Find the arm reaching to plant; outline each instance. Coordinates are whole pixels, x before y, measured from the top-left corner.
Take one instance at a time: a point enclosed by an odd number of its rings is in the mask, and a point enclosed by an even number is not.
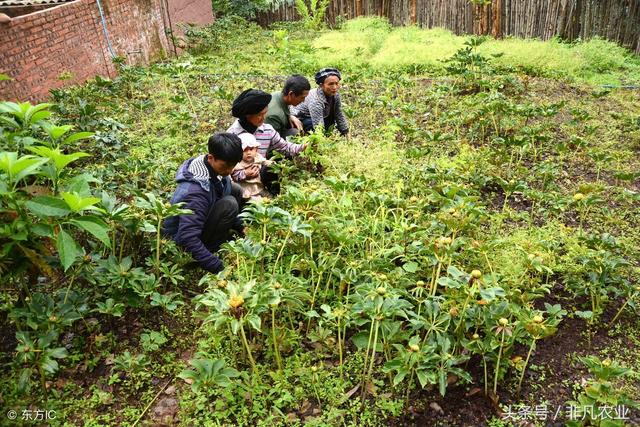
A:
[[[291,143],[282,138],[278,133],[274,131],[271,140],[270,148],[290,157],[294,157],[306,148],[306,144],[299,144]]]
[[[191,193],[186,195],[183,200],[185,203],[184,207],[192,210],[193,214],[181,216],[177,232],[174,239],[177,244],[182,247],[191,254],[193,259],[198,262],[202,268],[212,273],[218,273],[224,269],[223,262],[209,251],[201,239],[205,221],[207,217],[209,202],[205,193]],[[237,225],[241,229],[242,225]]]
[[[342,136],[347,136],[349,131],[348,123],[343,111],[342,108],[340,96],[341,95],[337,94],[335,96],[336,126],[338,130]]]

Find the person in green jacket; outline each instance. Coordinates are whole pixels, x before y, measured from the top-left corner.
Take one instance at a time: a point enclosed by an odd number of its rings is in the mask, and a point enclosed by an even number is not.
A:
[[[272,98],[268,106],[268,110],[265,122],[271,125],[279,133],[282,138],[286,138],[288,136],[295,135],[302,130],[302,124],[298,118],[290,114],[289,106],[296,106],[303,102],[308,94],[311,87],[308,79],[301,75],[296,74],[289,77],[286,81],[282,91],[272,93]]]

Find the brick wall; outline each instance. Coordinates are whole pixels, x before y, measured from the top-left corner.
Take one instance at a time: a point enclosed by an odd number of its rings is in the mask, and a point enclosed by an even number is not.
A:
[[[183,32],[179,29],[178,23],[186,23],[200,25],[206,25],[211,23],[214,19],[211,0],[169,0],[169,7],[168,7],[171,19],[171,26],[176,36],[182,36]]]
[[[78,0],[58,6],[15,18],[9,24],[0,24],[0,72],[9,75],[14,80],[0,82],[0,100],[41,101],[49,97],[49,89],[83,82],[97,75],[114,77],[116,73],[104,34],[96,0]],[[128,64],[144,64],[166,57],[174,49],[166,35],[169,24],[168,9],[174,27],[179,22],[191,22],[197,18],[197,23],[212,22],[210,0],[168,0],[168,4],[163,0],[101,0],[111,43],[115,54],[125,58]]]

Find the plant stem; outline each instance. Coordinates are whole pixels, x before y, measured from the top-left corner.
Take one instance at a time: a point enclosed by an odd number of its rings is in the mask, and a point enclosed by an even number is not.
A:
[[[162,219],[159,215],[157,226],[156,233],[157,231],[156,242],[156,255],[155,266],[156,274],[158,274],[159,276],[160,270],[160,255],[161,235],[161,231]]]
[[[160,395],[167,387],[171,382],[173,380],[169,380],[158,392],[155,396],[147,405],[139,416],[136,420],[132,425],[132,427],[135,427],[139,422],[148,410],[153,403],[155,402]]]
[[[535,338],[534,338],[530,346],[527,356],[525,360],[524,366],[521,373],[518,384],[517,389],[517,394],[519,395],[521,388],[522,383],[526,369],[528,365],[529,360],[533,350],[535,347],[537,339]]]
[[[370,379],[372,373],[375,360],[375,357],[377,341],[379,328],[379,321],[375,321],[375,330],[373,340],[373,344],[371,352],[370,364],[367,372],[365,378],[366,379]],[[363,398],[364,396],[364,392],[366,389],[366,380],[365,381],[363,385]]]
[[[312,296],[311,306],[310,311],[313,310],[315,301],[316,294],[320,285],[324,271],[321,271],[319,275],[318,280],[314,289]],[[311,318],[312,317],[309,317],[307,325],[306,332],[308,334],[310,326]]]
[[[613,319],[610,322],[608,326],[610,327],[615,322],[622,312],[629,302],[635,298],[638,294],[637,292],[632,295],[632,296],[628,298],[625,302],[620,308],[617,312]]]
[[[364,400],[365,390],[366,386],[367,370],[367,365],[371,343],[376,322],[375,317],[373,317],[372,322],[370,327],[370,331],[363,366],[363,371],[361,385],[362,389],[361,394],[361,398],[363,402]],[[375,349],[375,341],[374,343],[374,351]]]
[[[341,329],[340,318],[338,318],[337,326],[337,334],[339,357],[339,365],[340,375],[341,381],[343,378],[343,352],[342,348]]]
[[[274,352],[279,372],[282,372],[282,361],[280,356],[276,334],[275,308],[275,306],[271,306],[271,321],[272,337],[274,348]]]
[[[441,270],[442,264],[441,262],[438,262],[437,269],[435,274],[432,279],[430,295],[435,297],[436,293],[437,287],[437,282],[439,278]]]
[[[240,328],[241,338],[247,352],[247,355],[251,365],[253,374],[257,376],[257,368],[255,362],[253,358],[252,353],[247,340],[244,329],[242,320],[241,322],[240,320]]]
[[[493,391],[494,395],[498,396],[497,395],[497,386],[501,359],[503,348],[504,342],[505,328],[503,328],[501,334],[501,342],[500,346],[497,360],[496,364],[494,382]]]
[[[285,248],[286,244],[287,241],[292,231],[288,230],[280,249],[280,250],[274,264],[272,271],[272,275],[275,274],[277,266],[279,262]]]
[[[483,355],[483,359],[484,377],[484,385],[485,395],[488,395],[488,378],[487,367],[486,358],[484,354]]]

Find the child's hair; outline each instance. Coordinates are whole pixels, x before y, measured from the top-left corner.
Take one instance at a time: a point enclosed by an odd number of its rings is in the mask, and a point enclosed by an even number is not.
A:
[[[216,159],[235,164],[242,160],[243,156],[242,143],[240,139],[237,135],[230,133],[216,133],[209,138],[208,143],[208,152]]]

